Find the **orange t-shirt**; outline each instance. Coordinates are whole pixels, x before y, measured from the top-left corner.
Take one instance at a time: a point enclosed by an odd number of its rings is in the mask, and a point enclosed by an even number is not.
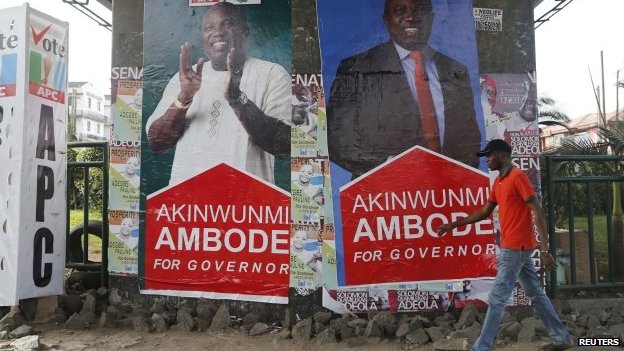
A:
[[[526,201],[532,197],[535,197],[535,193],[529,180],[525,173],[513,166],[511,170],[505,177],[498,176],[495,180],[488,201],[497,204],[499,208],[499,216],[501,227],[501,242],[500,246],[507,249],[524,250],[529,250],[536,247],[536,240],[534,234],[532,212]]]

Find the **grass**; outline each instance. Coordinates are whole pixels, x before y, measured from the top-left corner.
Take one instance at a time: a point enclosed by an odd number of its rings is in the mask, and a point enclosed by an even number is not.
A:
[[[98,237],[94,235],[89,235],[88,238],[89,256],[89,260],[96,262],[101,262],[102,258],[102,249],[101,251],[102,244],[102,240]],[[70,210],[70,230],[83,223],[84,213],[82,209],[75,210]],[[102,216],[101,212],[89,212],[88,220],[102,220]]]

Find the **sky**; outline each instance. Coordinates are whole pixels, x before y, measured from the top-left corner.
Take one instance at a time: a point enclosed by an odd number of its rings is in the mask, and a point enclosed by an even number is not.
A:
[[[620,69],[620,81],[624,81],[624,27],[621,23],[624,19],[624,0],[573,0],[570,4],[557,14],[549,21],[540,26],[536,31],[537,86],[539,96],[547,96],[554,99],[558,108],[572,118],[579,117],[585,114],[597,112],[597,104],[593,91],[589,73],[590,69],[595,85],[601,85],[601,74],[600,51],[603,51],[604,63],[606,112],[611,112],[616,110],[616,91],[615,86],[617,69]],[[535,9],[535,18],[554,6],[556,0],[546,0]],[[620,108],[624,107],[624,89],[620,89]]]
[[[624,12],[624,0],[573,0],[568,6],[536,30],[537,81],[538,95],[552,97],[556,102],[556,107],[573,118],[598,111],[589,75],[590,68],[596,86],[601,83],[600,51],[603,50],[604,60],[606,107],[607,112],[615,110],[616,102],[616,73],[618,69],[622,70],[620,79],[624,80],[624,28],[621,23]],[[31,7],[70,23],[69,54],[69,81],[92,81],[108,93],[111,61],[111,32],[100,26],[61,0],[30,0]],[[110,22],[111,14],[96,1],[90,1],[89,7]],[[554,6],[557,0],[544,0],[542,4],[535,9],[535,18]],[[0,0],[0,8],[22,5],[24,0]],[[624,106],[624,89],[620,89],[620,106]]]
[[[84,15],[70,5],[64,3],[60,0],[28,0],[31,7],[54,17],[60,20],[69,22],[69,48],[68,81],[89,81],[94,83],[106,94],[110,93],[110,76],[112,45],[112,33]],[[94,0],[89,2],[89,8],[111,23],[112,13]],[[0,0],[0,9],[23,5],[24,0]]]

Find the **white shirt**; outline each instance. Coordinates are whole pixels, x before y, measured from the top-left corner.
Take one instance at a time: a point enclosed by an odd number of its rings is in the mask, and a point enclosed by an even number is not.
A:
[[[196,93],[185,117],[192,121],[182,137],[177,142],[169,184],[177,184],[221,163],[225,163],[235,168],[249,172],[269,182],[274,183],[274,157],[252,142],[247,132],[224,97],[226,71],[216,71],[212,69],[210,62],[206,62],[203,68],[201,89]],[[241,79],[240,88],[254,104],[269,116],[283,120],[290,125],[291,113],[291,78],[284,68],[277,64],[253,58],[247,58]],[[170,80],[157,107],[147,121],[146,128],[148,132],[152,123],[163,115],[177,97],[180,90],[179,73],[176,73]]]

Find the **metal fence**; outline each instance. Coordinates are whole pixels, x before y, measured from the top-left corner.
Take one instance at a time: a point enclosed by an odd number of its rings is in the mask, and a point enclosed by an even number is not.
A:
[[[108,179],[109,169],[108,142],[73,142],[68,144],[68,151],[83,148],[101,148],[102,159],[89,161],[69,161],[67,176],[67,209],[66,268],[74,269],[79,271],[100,272],[101,286],[108,286],[108,218],[107,214],[108,204]],[[82,225],[77,228],[70,228],[71,189],[77,183],[74,174],[82,174],[83,183],[79,190],[82,194],[82,204],[83,218]],[[98,169],[102,171],[101,186],[101,221],[93,221],[89,218],[91,210],[90,195],[92,191],[92,169]],[[89,260],[89,234],[95,234],[101,237],[101,262],[93,262]],[[81,245],[71,245],[80,236]]]
[[[624,251],[622,227],[621,203],[614,202],[614,194],[621,193],[619,186],[624,180],[620,156],[546,156],[546,206],[548,210],[549,232],[549,250],[558,263],[558,269],[549,275],[549,292],[552,297],[556,297],[559,291],[576,291],[594,289],[605,289],[624,287]]]

